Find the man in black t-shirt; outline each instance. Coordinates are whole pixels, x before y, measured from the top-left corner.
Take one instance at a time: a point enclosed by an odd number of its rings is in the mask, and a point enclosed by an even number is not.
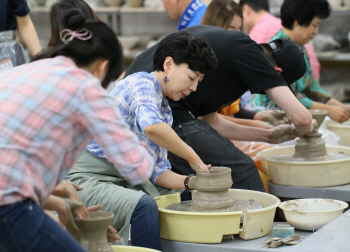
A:
[[[183,30],[203,38],[208,42],[218,59],[218,66],[214,74],[206,76],[198,86],[197,91],[177,102],[169,100],[174,119],[173,128],[183,141],[190,145],[204,162],[213,166],[226,166],[232,169],[233,188],[265,191],[255,164],[251,158],[235,147],[230,140],[258,141],[271,142],[281,142],[295,137],[292,126],[282,126],[282,129],[265,129],[238,125],[220,116],[216,112],[236,100],[249,89],[252,93],[266,93],[290,116],[300,136],[312,131],[312,118],[310,114],[298,101],[290,90],[285,80],[292,81],[299,79],[305,72],[305,64],[300,50],[284,41],[279,49],[273,42],[270,47],[276,59],[278,66],[274,66],[266,56],[262,47],[254,42],[246,35],[240,32],[228,31],[214,26],[194,26]],[[127,70],[125,76],[141,71],[152,72],[153,55],[158,45],[155,45],[138,56]],[[182,174],[194,173],[187,162],[169,152],[169,159],[175,172]],[[275,70],[281,68],[281,75]]]

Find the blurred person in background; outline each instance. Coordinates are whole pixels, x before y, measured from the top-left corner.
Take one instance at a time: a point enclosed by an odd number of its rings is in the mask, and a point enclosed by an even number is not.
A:
[[[0,71],[5,68],[9,68],[29,62],[29,59],[21,44],[17,43],[17,32],[19,41],[27,47],[32,56],[40,52],[41,48],[37,34],[33,24],[29,16],[30,11],[28,6],[26,0],[0,0],[0,52]]]
[[[330,96],[320,85],[314,76],[311,68],[309,55],[305,46],[313,37],[318,31],[319,26],[322,20],[330,16],[331,9],[327,0],[285,0],[281,8],[281,18],[283,27],[271,40],[279,38],[286,39],[294,42],[304,54],[304,58],[306,63],[307,69],[303,77],[294,83],[293,83],[292,87],[301,103],[308,109],[318,109],[327,110],[330,118],[340,123],[349,120],[349,116],[350,106],[343,105],[343,104]],[[258,106],[264,106],[268,109],[279,109],[279,107],[265,95],[258,94],[252,103]]]

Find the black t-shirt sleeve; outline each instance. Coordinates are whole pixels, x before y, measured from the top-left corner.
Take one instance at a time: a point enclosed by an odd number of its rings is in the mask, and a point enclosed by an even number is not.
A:
[[[28,15],[30,11],[26,0],[10,0],[10,4],[12,5],[12,14],[23,17],[24,16]]]
[[[279,86],[287,86],[287,84],[277,72],[274,67],[270,60],[266,57],[263,51],[259,45],[254,42],[245,48],[244,52],[242,52],[238,58],[235,63],[236,72],[240,75],[240,77],[247,86],[251,93],[264,93],[264,90]]]

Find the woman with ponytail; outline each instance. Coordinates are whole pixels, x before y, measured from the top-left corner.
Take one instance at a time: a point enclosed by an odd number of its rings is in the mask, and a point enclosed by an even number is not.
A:
[[[80,252],[85,251],[73,237],[44,213],[43,209],[55,210],[63,224],[67,218],[68,211],[66,200],[52,195],[54,188],[65,176],[86,146],[92,139],[96,139],[103,148],[107,158],[128,182],[133,185],[143,183],[150,178],[155,160],[154,153],[141,143],[138,138],[124,121],[113,98],[108,95],[104,89],[120,74],[123,68],[123,60],[121,46],[114,33],[107,25],[99,21],[85,20],[82,13],[77,10],[71,10],[64,18],[64,29],[59,36],[63,45],[44,51],[34,62],[0,73],[0,230],[0,251],[5,252],[11,251],[60,252]],[[74,206],[83,206],[76,203],[69,202]]]

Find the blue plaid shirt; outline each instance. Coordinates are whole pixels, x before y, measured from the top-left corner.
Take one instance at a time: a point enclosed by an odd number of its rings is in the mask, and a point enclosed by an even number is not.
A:
[[[158,176],[163,172],[171,170],[171,165],[167,157],[167,150],[157,145],[146,136],[145,132],[146,126],[162,123],[166,123],[170,126],[172,126],[173,120],[171,110],[166,99],[162,97],[162,90],[160,85],[156,78],[154,73],[139,72],[129,76],[119,82],[111,92],[110,95],[115,98],[123,117],[132,130],[138,137],[142,141],[157,154],[157,160],[154,167],[150,181],[154,184]],[[100,146],[95,140],[86,149],[98,157],[106,158],[104,152]]]

